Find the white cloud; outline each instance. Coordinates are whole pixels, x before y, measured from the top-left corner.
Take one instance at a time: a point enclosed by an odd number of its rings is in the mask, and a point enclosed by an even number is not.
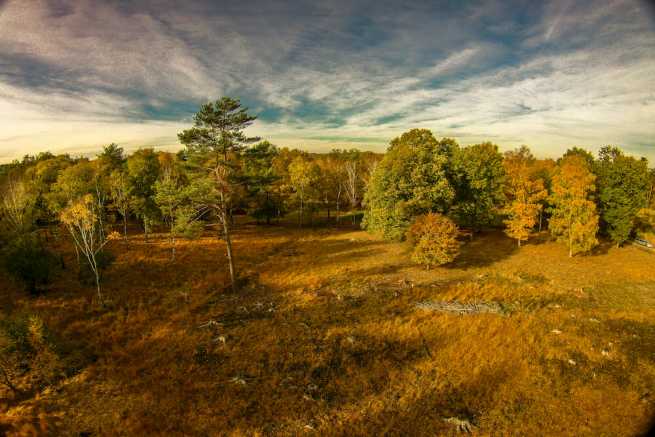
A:
[[[609,143],[631,147],[655,161],[655,151],[642,146],[655,137],[655,45],[647,19],[639,15],[639,4],[629,0],[599,3],[545,2],[542,19],[527,28],[507,19],[512,7],[500,1],[460,14],[429,14],[421,5],[398,10],[393,3],[380,2],[367,16],[376,31],[377,43],[360,44],[362,24],[350,20],[362,16],[356,3],[305,5],[297,11],[281,3],[238,7],[236,16],[211,14],[200,6],[175,7],[156,2],[126,12],[105,2],[75,1],[67,14],[52,15],[46,0],[11,0],[0,9],[0,54],[36,67],[0,62],[0,161],[46,149],[88,151],[113,141],[129,146],[148,145],[176,146],[176,133],[188,126],[189,120],[169,121],[153,120],[142,110],[145,103],[164,112],[177,102],[195,102],[225,94],[245,97],[257,111],[273,108],[281,113],[275,123],[258,122],[251,130],[282,145],[328,147],[337,143],[320,138],[345,138],[337,145],[362,144],[348,138],[367,137],[382,151],[387,140],[414,126],[432,128],[436,135],[456,136],[463,144],[490,139],[507,148],[527,142],[541,155],[556,155],[573,144],[592,148]],[[483,29],[495,34],[514,35],[514,45],[480,37]],[[317,115],[307,114],[307,107],[317,109]]]

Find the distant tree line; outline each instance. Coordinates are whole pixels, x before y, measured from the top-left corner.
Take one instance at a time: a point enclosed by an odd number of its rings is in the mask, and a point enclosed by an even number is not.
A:
[[[570,256],[589,251],[598,244],[598,235],[605,236],[619,246],[639,232],[645,233],[654,228],[655,204],[654,199],[655,171],[648,168],[648,160],[627,156],[617,147],[608,146],[601,148],[597,158],[581,148],[571,148],[558,160],[535,158],[526,145],[501,155],[497,146],[488,142],[463,147],[450,137],[437,140],[429,130],[414,129],[392,140],[386,154],[372,174],[364,200],[365,206],[364,227],[389,239],[402,239],[406,237],[419,242],[423,256],[415,252],[415,257],[425,259],[426,247],[434,249],[439,242],[449,241],[457,228],[443,223],[447,220],[468,231],[471,237],[483,228],[504,226],[507,235],[517,240],[518,247],[534,233],[546,227],[555,238],[567,245]],[[452,247],[442,258],[446,262],[453,258]],[[425,235],[432,235],[430,244],[425,242]]]
[[[127,239],[129,223],[139,223],[147,241],[155,226],[166,229],[171,242],[171,259],[175,258],[177,238],[194,238],[212,224],[226,244],[227,261],[232,287],[236,287],[237,277],[231,238],[235,215],[248,214],[259,223],[272,224],[291,212],[299,227],[313,224],[319,212],[329,221],[339,224],[345,211],[360,210],[368,179],[382,155],[369,152],[336,149],[326,154],[314,154],[295,149],[279,148],[269,142],[246,136],[244,131],[254,120],[238,100],[224,98],[203,105],[195,116],[193,126],[178,135],[185,148],[176,154],[145,148],[128,155],[116,144],[109,144],[93,159],[43,153],[0,166],[0,184],[3,199],[0,208],[0,244],[7,269],[24,282],[33,293],[62,262],[61,257],[46,250],[42,229],[61,227],[69,233],[78,257],[80,278],[94,284],[100,299],[102,274],[114,258],[106,248],[110,240]]]
[[[165,229],[170,239],[171,259],[175,260],[177,239],[197,237],[209,227],[226,243],[226,258],[232,288],[237,289],[238,281],[231,232],[237,215],[248,214],[260,224],[271,224],[289,215],[300,227],[313,225],[319,216],[328,223],[341,224],[347,211],[349,224],[356,224],[357,213],[363,211],[363,227],[388,239],[409,239],[417,247],[413,259],[428,266],[453,261],[460,243],[456,237],[465,231],[471,236],[487,227],[501,227],[519,246],[537,232],[547,228],[554,237],[568,246],[570,256],[593,249],[601,234],[619,246],[638,232],[649,232],[655,225],[655,173],[644,159],[629,157],[613,146],[603,147],[597,157],[576,147],[557,160],[535,158],[526,146],[503,154],[490,142],[463,147],[449,137],[437,140],[429,130],[413,129],[392,140],[386,154],[338,149],[322,154],[282,148],[244,133],[255,119],[237,100],[226,97],[203,105],[195,116],[193,126],[178,135],[184,149],[174,154],[145,147],[127,156],[119,145],[109,144],[93,159],[43,153],[0,166],[0,248],[5,268],[33,293],[47,281],[53,270],[66,267],[62,256],[48,250],[46,229],[61,229],[68,233],[75,249],[80,280],[93,284],[101,301],[102,273],[114,260],[107,243],[123,238],[128,245],[128,227],[138,222],[147,241],[155,228]]]

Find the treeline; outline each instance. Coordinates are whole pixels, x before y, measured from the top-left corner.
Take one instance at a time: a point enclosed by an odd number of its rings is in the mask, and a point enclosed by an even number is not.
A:
[[[420,253],[414,252],[417,259],[433,259],[432,265],[452,260],[454,249],[438,250],[438,245],[452,240],[452,233],[457,231],[455,224],[466,229],[471,236],[484,227],[504,227],[506,234],[517,240],[519,246],[536,231],[546,227],[555,238],[568,246],[570,256],[589,251],[598,244],[598,235],[604,235],[619,246],[639,232],[649,232],[655,225],[655,171],[649,168],[646,158],[637,159],[626,155],[618,148],[610,146],[603,147],[596,158],[589,152],[579,148],[570,149],[558,160],[535,158],[526,146],[501,154],[497,146],[489,142],[463,147],[451,138],[437,140],[429,130],[414,129],[393,140],[387,152],[373,174],[365,197],[366,213],[364,219],[364,227],[389,239],[401,239],[408,236],[421,246]]]
[[[236,99],[224,98],[202,106],[196,115],[193,127],[178,134],[185,148],[176,154],[145,148],[128,155],[115,144],[108,145],[93,159],[43,153],[0,166],[0,184],[3,194],[0,209],[0,240],[7,269],[20,279],[34,292],[56,266],[58,257],[48,252],[37,230],[45,227],[62,226],[68,231],[76,249],[81,277],[95,284],[100,300],[102,271],[110,265],[113,256],[104,248],[111,239],[127,238],[128,223],[139,222],[147,239],[155,226],[165,226],[171,238],[171,258],[175,257],[175,239],[198,237],[208,224],[219,224],[219,237],[226,241],[232,285],[237,284],[230,235],[235,215],[248,214],[259,222],[269,224],[291,213],[298,226],[312,225],[317,213],[322,211],[329,221],[339,223],[345,211],[359,211],[369,178],[382,155],[354,150],[335,150],[325,154],[312,154],[300,150],[277,147],[266,141],[245,136],[244,130],[254,120]]]
[[[195,116],[193,126],[178,135],[185,148],[176,154],[143,148],[129,155],[113,143],[92,159],[42,153],[0,167],[1,204],[0,209],[0,240],[5,268],[34,292],[63,261],[60,255],[49,252],[38,229],[60,227],[69,233],[77,254],[80,279],[95,285],[100,301],[102,273],[113,260],[106,246],[113,239],[127,239],[128,224],[139,222],[147,240],[154,226],[165,226],[171,241],[171,259],[175,258],[175,239],[198,237],[208,224],[217,225],[218,237],[224,240],[232,288],[237,289],[238,278],[230,236],[235,215],[248,214],[260,223],[271,223],[290,214],[300,227],[313,223],[317,213],[338,224],[347,210],[354,224],[355,212],[363,210],[363,227],[391,239],[409,238],[419,248],[414,259],[429,265],[447,262],[455,258],[461,232],[472,236],[485,227],[503,227],[519,246],[535,232],[548,228],[554,237],[568,245],[570,255],[591,250],[598,242],[599,233],[620,245],[637,232],[646,232],[655,225],[655,171],[649,170],[647,160],[627,156],[615,147],[602,148],[597,158],[582,149],[570,149],[560,160],[536,159],[526,146],[503,154],[490,142],[463,147],[451,138],[437,140],[429,130],[414,129],[393,140],[384,155],[354,150],[334,150],[324,155],[278,147],[244,133],[255,119],[234,99],[225,98],[203,105]]]

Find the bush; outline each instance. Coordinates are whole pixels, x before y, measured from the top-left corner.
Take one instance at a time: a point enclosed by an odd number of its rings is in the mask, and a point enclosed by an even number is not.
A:
[[[432,266],[442,265],[453,261],[459,252],[459,241],[457,240],[458,230],[457,226],[447,217],[437,213],[428,213],[417,218],[409,229],[407,235],[408,239],[414,247],[412,255],[412,260],[429,268]]]
[[[0,372],[2,376],[2,382],[14,391],[18,390],[16,384],[19,377],[24,380],[25,375],[35,384],[41,388],[52,383],[60,376],[62,367],[59,357],[55,352],[56,348],[52,335],[38,316],[30,315],[4,320],[0,323],[0,354],[2,358],[0,362]]]
[[[0,383],[5,385],[15,392],[24,389],[35,387],[41,389],[56,382],[62,377],[74,375],[95,359],[95,355],[82,344],[78,342],[63,341],[50,330],[39,316],[32,314],[20,314],[0,320]]]
[[[16,279],[22,282],[27,290],[34,295],[38,290],[38,286],[47,284],[53,271],[58,264],[58,258],[51,252],[46,249],[44,245],[36,236],[30,235],[24,235],[16,238],[10,242],[3,252],[3,264],[8,273]]]

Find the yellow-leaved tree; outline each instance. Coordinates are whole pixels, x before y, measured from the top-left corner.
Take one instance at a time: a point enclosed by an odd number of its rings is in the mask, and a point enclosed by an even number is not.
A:
[[[414,248],[412,255],[412,260],[429,268],[432,266],[436,266],[452,262],[459,253],[460,242],[457,239],[458,229],[455,223],[447,217],[438,213],[430,213],[419,216],[410,227],[407,234],[408,240],[413,244]]]
[[[506,195],[508,202],[504,211],[507,216],[505,233],[512,238],[516,239],[519,247],[522,241],[527,241],[538,220],[539,215],[543,206],[541,201],[547,197],[547,192],[544,187],[543,180],[537,176],[534,166],[535,159],[527,146],[521,146],[518,150],[506,152],[503,163],[506,174]]]
[[[107,236],[104,232],[99,216],[97,203],[91,194],[87,194],[69,204],[60,214],[60,221],[65,224],[71,235],[76,248],[84,257],[94,277],[99,300],[102,301],[102,296],[100,284],[100,277],[103,266],[99,255],[104,247],[110,239],[120,238],[115,232]]]
[[[595,189],[595,176],[591,171],[587,162],[580,156],[570,155],[561,160],[553,175],[550,202],[553,206],[549,226],[551,234],[556,237],[558,241],[566,243],[569,249],[569,256],[589,251],[598,244],[597,236],[599,218],[595,204],[592,199],[592,194]]]

